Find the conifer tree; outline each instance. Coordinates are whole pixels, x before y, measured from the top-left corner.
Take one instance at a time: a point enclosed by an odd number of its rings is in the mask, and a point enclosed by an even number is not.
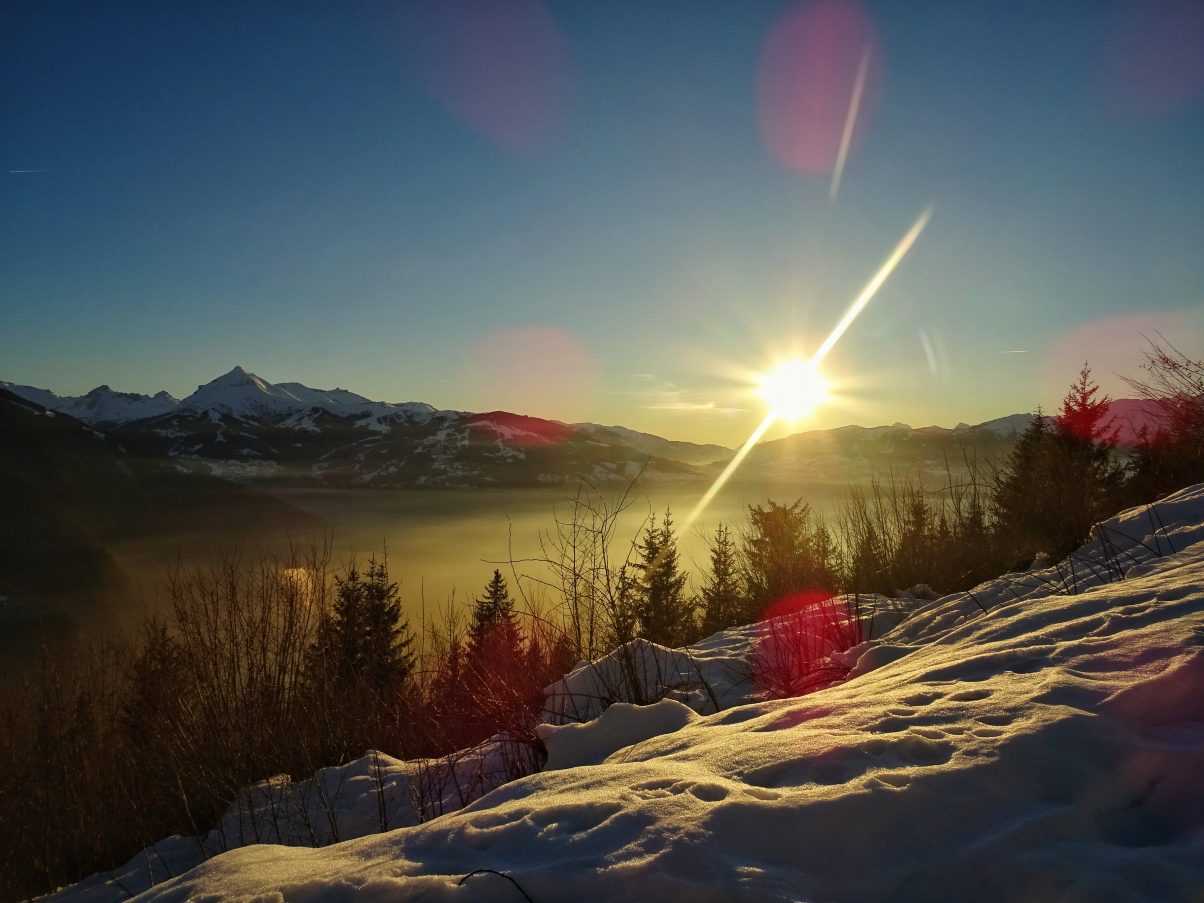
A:
[[[467,656],[473,667],[484,670],[511,669],[522,659],[522,639],[506,582],[499,569],[495,570],[482,595],[475,603],[472,624],[469,629]]]
[[[472,621],[468,631],[465,667],[463,707],[465,735],[469,742],[477,742],[499,731],[515,726],[525,718],[529,708],[532,681],[528,671],[522,636],[507,585],[499,570],[495,570],[482,595],[475,602]]]
[[[708,581],[701,589],[702,624],[701,633],[705,636],[739,624],[744,611],[738,557],[729,529],[724,524],[719,524],[710,546],[710,573]]]
[[[319,744],[331,744],[322,755],[340,758],[361,754],[366,746],[382,746],[399,725],[403,709],[410,703],[405,692],[414,667],[413,638],[403,614],[397,584],[389,580],[386,562],[370,558],[366,572],[352,564],[344,577],[336,577],[336,591],[331,611],[324,613],[319,622],[316,638],[309,651],[303,686],[323,724]]]
[[[1018,441],[995,480],[992,497],[997,539],[1009,552],[1015,566],[1025,566],[1041,551],[1057,558],[1069,553],[1087,539],[1092,525],[1115,509],[1118,499],[1121,473],[1112,456],[1116,433],[1105,422],[1111,401],[1092,380],[1089,366],[1085,364],[1064,398],[1059,414],[1050,421],[1039,414]]]
[[[801,498],[788,506],[769,501],[764,505],[749,506],[749,523],[742,538],[740,554],[745,587],[745,610],[740,623],[750,623],[760,617],[767,608],[792,595],[802,592],[831,592],[836,585],[835,562],[830,536],[821,539],[811,525],[811,509]]]
[[[694,640],[695,628],[693,606],[685,591],[688,575],[680,571],[676,537],[673,528],[670,511],[667,507],[659,527],[655,522],[649,524],[638,547],[640,559],[635,565],[637,571],[635,613],[640,635],[652,642],[668,646],[676,646]]]
[[[1044,539],[1043,511],[1045,486],[1051,477],[1049,463],[1052,439],[1048,419],[1039,408],[1034,419],[1021,435],[994,479],[991,496],[992,512],[1000,540],[1017,565],[1026,566],[1041,549]]]
[[[1055,428],[1059,435],[1076,439],[1084,443],[1102,444],[1110,446],[1115,444],[1116,430],[1105,426],[1102,422],[1107,415],[1112,401],[1106,394],[1098,398],[1099,388],[1092,379],[1089,364],[1084,363],[1077,379],[1070,387],[1063,400],[1061,409],[1055,420]]]
[[[344,577],[336,577],[336,591],[333,609],[320,623],[318,637],[311,652],[311,672],[318,674],[327,684],[343,690],[367,691],[380,698],[392,701],[412,672],[414,662],[413,643],[407,620],[403,617],[398,586],[389,580],[386,562],[370,558],[367,570],[362,573],[353,563]]]
[[[1118,501],[1121,470],[1112,458],[1117,432],[1104,422],[1112,401],[1107,395],[1099,396],[1099,388],[1091,378],[1089,366],[1085,363],[1076,381],[1072,384],[1054,421],[1053,453],[1051,463],[1052,505],[1044,512],[1049,552],[1057,557],[1067,554],[1087,539],[1092,525],[1114,511]]]

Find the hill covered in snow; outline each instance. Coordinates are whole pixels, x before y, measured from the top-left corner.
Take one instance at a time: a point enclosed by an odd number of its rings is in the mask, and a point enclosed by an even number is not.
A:
[[[415,788],[438,763],[402,762],[375,754],[295,783],[281,777],[266,781],[206,839],[167,839],[112,876],[100,876],[60,893],[59,900],[115,900],[173,873],[138,899],[414,900],[601,901],[621,899],[760,900],[1199,900],[1204,881],[1204,524],[1204,486],[1195,486],[1097,525],[1092,541],[1057,566],[1002,576],[963,593],[916,604],[896,626],[830,658],[848,673],[843,681],[801,698],[762,699],[756,662],[773,627],[755,624],[719,633],[688,651],[642,646],[635,652],[660,683],[663,700],[643,707],[618,703],[582,723],[572,723],[573,698],[594,699],[614,657],[581,665],[548,690],[547,765],[541,772],[501,785],[460,808],[416,825]],[[482,778],[481,791],[503,779],[488,767],[497,745],[457,764]]]

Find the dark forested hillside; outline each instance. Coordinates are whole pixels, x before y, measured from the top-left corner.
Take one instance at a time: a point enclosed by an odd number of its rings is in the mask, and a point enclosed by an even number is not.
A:
[[[298,510],[269,495],[210,476],[180,472],[170,460],[149,456],[133,457],[112,439],[65,415],[56,414],[0,388],[0,495],[5,509],[0,526],[0,617],[7,625],[5,643],[14,644],[25,631],[14,628],[42,620],[57,630],[109,614],[115,604],[129,601],[132,583],[111,552],[115,542],[153,536],[165,542],[185,531],[221,531],[234,542],[259,530],[313,530],[318,526]]]

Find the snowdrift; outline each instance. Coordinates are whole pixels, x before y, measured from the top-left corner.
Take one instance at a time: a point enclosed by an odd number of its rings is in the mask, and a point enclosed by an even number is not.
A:
[[[461,809],[425,822],[317,848],[254,844],[215,856],[138,897],[158,901],[197,899],[517,901],[692,900],[1204,900],[1204,544],[1204,485],[1100,524],[1093,541],[1056,567],[1013,574],[924,605],[891,630],[844,653],[849,679],[803,698],[754,702],[745,680],[755,627],[720,633],[689,654],[650,646],[647,656],[681,665],[677,696],[645,707],[617,703],[586,724],[571,724],[554,702],[599,669],[580,668],[553,689],[550,723],[541,729],[551,757],[545,771],[502,785]],[[365,792],[337,813],[338,839],[379,829],[382,795],[368,789],[388,783],[398,826],[415,817],[400,801],[417,765],[368,757],[305,781],[360,781]],[[146,887],[146,863],[161,853],[165,864],[188,842],[177,837],[117,874],[130,890]],[[60,893],[62,900],[110,900],[125,896],[100,877]],[[693,685],[703,672],[731,675],[720,698]],[[299,842],[278,832],[263,839]]]

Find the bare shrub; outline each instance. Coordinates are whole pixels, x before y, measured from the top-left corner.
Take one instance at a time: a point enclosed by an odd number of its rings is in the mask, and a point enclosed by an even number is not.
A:
[[[752,652],[751,672],[761,698],[776,699],[805,695],[843,680],[850,669],[833,656],[858,644],[864,639],[862,614],[857,596],[835,597],[819,591],[799,593],[785,598],[768,610],[758,626],[758,635]]]

